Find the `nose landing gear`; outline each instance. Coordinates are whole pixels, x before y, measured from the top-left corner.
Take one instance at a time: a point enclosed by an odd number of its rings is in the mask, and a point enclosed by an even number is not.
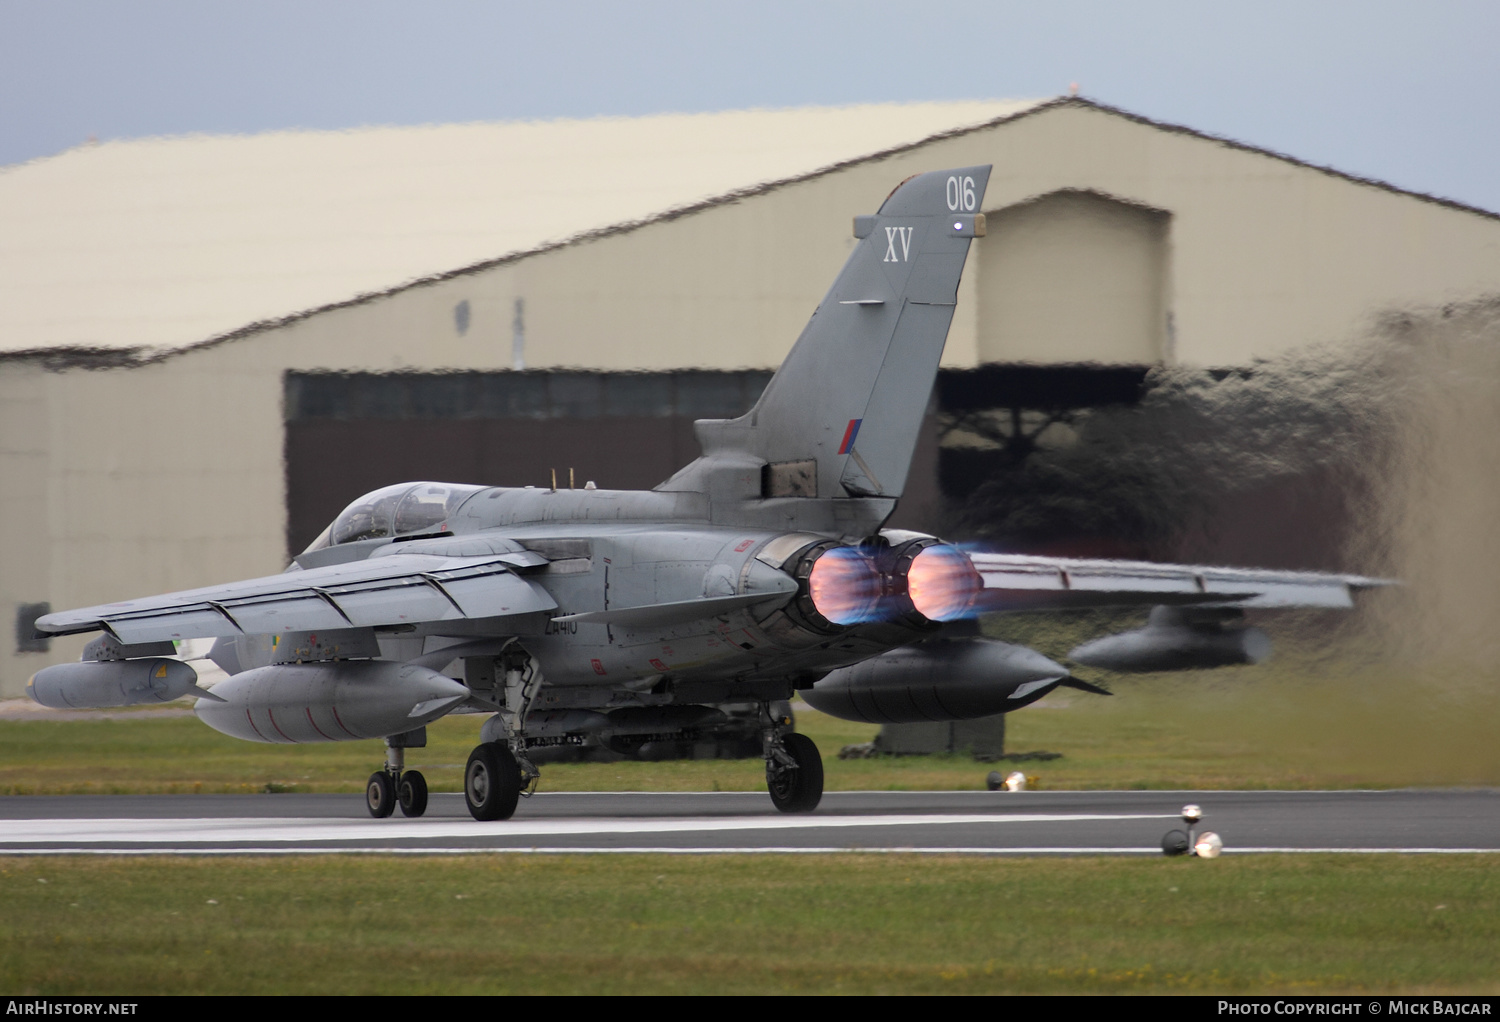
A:
[[[371,775],[367,783],[366,794],[367,807],[372,817],[383,818],[390,817],[398,804],[404,816],[413,818],[423,816],[428,805],[428,787],[424,777],[419,771],[404,771],[404,749],[425,747],[425,727],[416,731],[391,736],[385,739],[387,752],[385,766]]]

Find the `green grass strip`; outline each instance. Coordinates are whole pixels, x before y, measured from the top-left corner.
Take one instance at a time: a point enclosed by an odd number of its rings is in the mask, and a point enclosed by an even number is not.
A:
[[[996,859],[901,856],[619,856],[164,858],[29,858],[0,861],[0,987],[10,994],[819,993],[1029,992],[1156,993],[1495,993],[1500,985],[1500,876],[1485,856],[1261,856],[1211,861],[1151,859]]]

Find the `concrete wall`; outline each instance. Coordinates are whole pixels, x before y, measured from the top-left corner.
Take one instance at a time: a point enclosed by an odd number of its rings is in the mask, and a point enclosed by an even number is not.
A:
[[[4,628],[0,646],[0,696],[18,695],[28,674],[52,661],[45,652],[17,652],[16,613],[21,606],[51,599],[50,561],[53,547],[49,517],[52,509],[49,434],[48,374],[36,366],[14,365],[0,369],[0,494],[0,520],[8,537],[0,546],[0,628]]]

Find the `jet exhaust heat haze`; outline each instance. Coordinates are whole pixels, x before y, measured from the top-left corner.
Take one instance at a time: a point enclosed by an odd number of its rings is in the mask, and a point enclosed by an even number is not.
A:
[[[426,780],[405,768],[404,751],[425,745],[425,725],[453,712],[488,715],[463,780],[468,808],[478,820],[508,819],[537,777],[541,750],[598,740],[617,745],[692,738],[724,722],[723,703],[756,705],[769,794],[778,810],[803,813],[818,806],[824,782],[819,751],[779,707],[796,693],[817,708],[848,719],[883,722],[962,720],[1021,708],[1060,685],[1093,688],[1041,653],[944,625],[982,613],[1154,606],[1149,627],[1081,646],[1075,660],[1117,670],[1159,670],[1258,661],[1270,652],[1266,635],[1241,623],[1246,608],[1350,608],[1354,591],[1381,583],[1360,576],[1011,555],[961,548],[931,535],[884,527],[901,497],[951,321],[969,245],[985,233],[983,199],[991,168],[975,166],[916,175],[897,186],[875,214],[854,217],[854,252],[756,405],[739,418],[695,422],[703,455],[651,491],[510,488],[423,482],[395,485],[358,498],[280,575],[46,615],[36,625],[46,635],[103,632],[78,663],[45,668],[29,684],[34,699],[52,706],[112,706],[197,695],[198,717],[227,735],[274,744],[384,738],[387,762],[368,779],[370,813],[421,815],[427,804]],[[210,690],[199,688],[190,665],[170,658],[173,640],[215,639],[211,658],[232,677]]]

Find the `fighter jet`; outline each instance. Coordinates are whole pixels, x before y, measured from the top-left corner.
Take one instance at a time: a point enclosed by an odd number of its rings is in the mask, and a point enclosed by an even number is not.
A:
[[[425,726],[452,712],[489,714],[463,774],[467,806],[478,820],[507,820],[537,783],[536,750],[600,739],[682,740],[722,724],[724,703],[755,704],[771,802],[783,812],[811,812],[822,798],[823,768],[815,743],[794,730],[783,706],[795,695],[839,717],[874,722],[966,719],[1017,710],[1062,684],[1087,685],[1041,653],[972,634],[953,634],[949,624],[990,612],[1153,605],[1148,627],[1081,646],[1072,659],[1118,670],[1159,670],[1257,661],[1269,651],[1265,633],[1238,623],[1246,608],[1350,606],[1352,592],[1381,583],[1356,576],[1066,559],[977,552],[922,533],[883,528],[900,499],[947,334],[969,245],[983,233],[988,165],[918,174],[897,185],[875,214],[854,218],[855,251],[755,406],[740,418],[695,422],[703,455],[650,491],[482,486],[416,481],[360,496],[279,575],[43,616],[36,627],[48,636],[100,631],[80,662],[47,667],[28,683],[33,698],[49,706],[108,706],[197,696],[196,713],[209,727],[251,741],[282,743],[385,739],[386,759],[368,781],[367,803],[374,817],[423,814],[428,788],[420,772],[404,770],[404,750],[425,745]],[[209,637],[229,678],[205,690],[172,643]]]

